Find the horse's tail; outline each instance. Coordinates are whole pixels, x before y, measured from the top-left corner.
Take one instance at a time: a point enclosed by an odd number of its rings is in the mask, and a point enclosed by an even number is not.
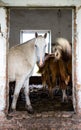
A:
[[[67,39],[63,38],[57,38],[55,42],[62,47],[62,49],[64,52],[68,52],[66,53],[70,55],[72,54],[71,45]]]

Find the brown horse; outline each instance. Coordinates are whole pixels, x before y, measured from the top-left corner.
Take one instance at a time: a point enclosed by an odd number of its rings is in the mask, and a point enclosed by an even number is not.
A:
[[[56,81],[58,77],[59,79],[60,89],[61,87],[63,94],[63,102],[66,98],[67,100],[66,89],[68,84],[71,78],[71,76],[72,72],[71,74],[72,69],[71,64],[72,66],[71,46],[70,44],[66,39],[62,38],[58,38],[55,43],[55,44],[52,49],[53,50],[53,54],[49,55],[48,55],[46,59],[43,67],[39,69],[39,72],[43,73],[42,74],[42,80],[44,87],[47,84],[50,91],[52,91],[52,87],[53,89],[56,85]]]
[[[53,97],[52,92],[52,90],[56,87],[56,83],[58,77],[59,79],[60,87],[63,91],[64,90],[66,89],[66,85],[68,85],[70,78],[70,77],[67,72],[66,69],[65,65],[62,59],[60,58],[59,60],[55,59],[54,55],[52,54],[53,55],[48,55],[43,66],[39,69],[39,73],[43,74],[42,75],[42,83],[44,87],[47,86],[48,86],[49,91],[52,97]],[[63,93],[63,102],[66,97],[65,93],[64,95]]]

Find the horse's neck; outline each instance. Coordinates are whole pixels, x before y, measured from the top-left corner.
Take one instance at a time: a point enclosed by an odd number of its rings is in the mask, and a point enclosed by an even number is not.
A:
[[[23,44],[23,51],[29,63],[33,65],[34,64],[36,63],[36,59],[35,48],[35,39],[30,40],[32,41],[28,41],[28,42]]]

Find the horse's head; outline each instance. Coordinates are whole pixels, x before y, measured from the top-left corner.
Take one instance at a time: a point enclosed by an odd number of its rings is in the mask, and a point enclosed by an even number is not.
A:
[[[52,51],[54,55],[56,60],[59,60],[61,58],[62,54],[62,47],[58,45],[55,45],[52,47]]]
[[[47,33],[43,34],[45,35],[43,36],[40,35],[39,37],[37,33],[35,33],[36,40],[35,43],[35,47],[37,59],[37,62],[38,66],[42,66],[44,61],[45,54],[46,46],[47,46],[46,41]]]

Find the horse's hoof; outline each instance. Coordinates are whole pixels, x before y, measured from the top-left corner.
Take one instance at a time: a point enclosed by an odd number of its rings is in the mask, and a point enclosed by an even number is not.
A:
[[[27,112],[30,114],[34,114],[34,110],[33,109],[29,110],[27,108]]]
[[[8,116],[5,117],[9,120],[10,120],[14,117],[12,116],[6,115]]]
[[[15,113],[16,111],[16,110],[11,108],[9,111],[9,113]]]
[[[26,108],[28,113],[31,114],[35,113],[34,112],[33,108],[31,107],[33,106],[27,106]]]
[[[69,98],[65,97],[62,99],[62,103],[68,103],[68,99]]]

